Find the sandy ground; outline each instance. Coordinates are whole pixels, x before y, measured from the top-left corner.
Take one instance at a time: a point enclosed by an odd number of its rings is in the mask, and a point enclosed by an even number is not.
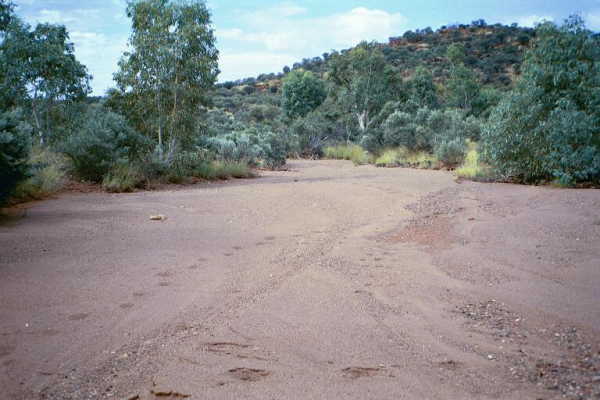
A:
[[[337,161],[292,161],[287,172],[266,172],[258,179],[131,194],[69,194],[30,206],[22,217],[3,218],[0,230],[0,397],[8,399],[173,399],[189,397],[195,399],[600,399],[600,190],[566,190],[498,184],[457,183],[448,172],[360,167]],[[149,221],[152,214],[166,214],[167,221]]]

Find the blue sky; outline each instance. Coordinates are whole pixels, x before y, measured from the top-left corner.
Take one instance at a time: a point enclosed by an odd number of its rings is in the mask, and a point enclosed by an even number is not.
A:
[[[585,18],[589,28],[600,31],[600,0],[505,0],[501,1],[479,0],[366,0],[335,1],[315,0],[296,1],[258,0],[243,1],[224,0],[209,0],[207,4],[212,13],[220,56],[221,82],[265,73],[281,71],[283,67],[307,57],[314,57],[332,49],[347,48],[363,40],[386,41],[388,37],[401,35],[405,30],[429,27],[435,28],[451,23],[467,23],[483,17],[488,23],[518,23],[523,26],[531,26],[543,19],[559,22],[572,13],[578,13]],[[119,57],[126,48],[131,23],[125,16],[125,0],[13,0],[17,5],[17,13],[29,23],[44,22],[66,24],[74,43],[78,59],[87,66],[93,77],[94,94],[101,95],[112,85],[112,75],[116,70]]]

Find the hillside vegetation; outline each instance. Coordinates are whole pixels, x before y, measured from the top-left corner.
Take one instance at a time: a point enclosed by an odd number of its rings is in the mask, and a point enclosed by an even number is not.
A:
[[[481,19],[470,24],[407,32],[384,43],[361,43],[353,48],[305,59],[278,73],[217,84],[219,55],[209,13],[204,1],[172,2],[149,0],[130,2],[126,8],[132,27],[128,52],[124,53],[115,76],[115,87],[103,97],[91,97],[88,69],[77,60],[65,26],[49,24],[28,25],[20,19],[11,0],[0,0],[0,182],[0,200],[36,198],[58,189],[71,178],[101,184],[109,191],[129,191],[163,182],[181,183],[201,179],[222,179],[252,176],[251,168],[282,168],[288,156],[350,158],[357,164],[372,163],[382,167],[459,168],[469,152],[465,178],[529,182],[554,181],[562,185],[600,182],[600,49],[598,36],[585,28],[584,21],[575,15],[561,25],[546,22],[535,29],[487,24]]]

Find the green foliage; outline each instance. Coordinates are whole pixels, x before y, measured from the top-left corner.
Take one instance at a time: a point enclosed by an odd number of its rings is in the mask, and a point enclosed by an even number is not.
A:
[[[544,23],[537,28],[537,39],[532,48],[527,54],[522,77],[514,91],[509,95],[494,109],[483,135],[483,155],[495,168],[504,179],[514,179],[526,182],[557,179],[561,184],[572,184],[583,181],[600,181],[600,39],[585,28],[580,18],[572,17],[560,28],[551,23]]]
[[[408,101],[413,104],[418,108],[426,107],[434,109],[440,106],[436,88],[431,71],[423,66],[418,66],[415,72],[409,83],[410,94]]]
[[[123,117],[101,107],[94,106],[89,108],[85,115],[83,124],[68,140],[63,147],[64,152],[72,159],[75,173],[81,178],[95,182],[100,182],[105,174],[120,162],[133,161],[142,152],[149,147],[148,140],[132,129]]]
[[[283,100],[282,107],[288,117],[292,119],[305,116],[322,104],[326,97],[326,94],[324,82],[317,77],[310,71],[296,70],[290,73],[283,81]]]
[[[145,186],[147,179],[139,165],[134,163],[118,163],[105,175],[102,181],[102,188],[108,192],[120,193],[127,192],[131,192],[138,188],[142,188]]]
[[[332,93],[342,109],[349,113],[353,116],[360,131],[364,133],[371,127],[373,120],[378,114],[387,102],[397,96],[400,89],[400,83],[394,69],[387,63],[383,54],[377,45],[364,42],[346,53],[334,53],[328,60],[328,78],[334,85],[335,89]]]
[[[282,135],[263,128],[253,127],[240,131],[235,131],[228,134],[212,137],[206,137],[200,138],[200,147],[206,149],[216,156],[219,160],[227,162],[245,163],[249,165],[262,165],[265,167],[273,169],[282,167],[285,163],[286,158],[288,151],[288,144],[286,140]]]
[[[265,131],[261,133],[260,138],[262,143],[263,155],[263,165],[268,168],[273,169],[281,168],[285,165],[289,147],[283,135],[269,131]]]
[[[435,155],[438,160],[443,164],[448,167],[456,167],[464,161],[467,148],[465,140],[461,138],[456,138],[446,141],[442,141],[435,146]]]
[[[481,161],[481,157],[476,145],[474,143],[470,143],[468,152],[462,165],[454,171],[459,178],[480,181],[490,181],[494,180],[493,172],[490,167]]]
[[[64,26],[48,24],[39,24],[33,29],[14,15],[10,14],[8,18],[2,18],[9,23],[4,24],[4,30],[0,32],[0,87],[0,107],[5,108],[20,106],[31,112],[31,122],[41,143],[52,138],[56,123],[55,116],[61,109],[60,105],[84,98],[90,92],[89,81],[90,77],[85,67],[75,59],[73,44],[69,42],[69,34]]]
[[[339,126],[321,111],[313,111],[304,117],[298,119],[293,122],[289,130],[292,136],[297,139],[297,150],[301,156],[313,158],[323,156],[323,147],[326,141],[335,138]]]
[[[360,146],[347,144],[345,145],[329,146],[324,149],[324,157],[330,159],[335,159],[348,160],[352,161],[355,165],[359,165],[368,164],[372,159],[371,155],[364,149]]]
[[[477,140],[480,136],[481,124],[479,120],[473,117],[465,118],[465,114],[458,110],[431,110],[427,108],[420,108],[413,114],[402,111],[397,111],[391,114],[385,121],[383,125],[383,131],[382,148],[404,147],[410,151],[421,151],[430,152],[441,146],[449,150],[448,143],[453,142],[452,147],[457,148],[458,141],[469,139]]]
[[[18,185],[15,191],[13,198],[19,201],[24,201],[34,199],[39,199],[56,192],[63,188],[67,181],[70,165],[66,156],[60,153],[54,152],[46,148],[34,147],[28,161],[30,172],[30,177]]]
[[[453,65],[463,65],[466,57],[466,52],[464,44],[459,42],[457,42],[449,45],[446,52],[446,56]]]
[[[111,92],[110,106],[127,116],[137,130],[156,141],[160,158],[164,156],[164,146],[189,146],[195,133],[199,106],[208,104],[208,95],[214,84],[218,73],[218,52],[215,47],[215,39],[210,19],[210,14],[203,1],[195,0],[176,2],[165,0],[128,1],[127,14],[132,20],[133,31],[129,40],[131,52],[125,53],[119,64],[120,71],[114,76],[119,89]]]
[[[481,87],[476,76],[472,70],[461,64],[459,65],[454,65],[451,69],[449,78],[447,82],[447,98],[446,100],[449,106],[459,108],[471,113],[479,98]]]
[[[0,114],[0,204],[4,204],[13,193],[18,184],[26,179],[30,174],[29,166],[27,162],[31,149],[31,127],[23,121],[21,113],[17,111],[5,112]]]
[[[384,150],[382,154],[377,158],[375,160],[375,165],[379,167],[406,167],[424,169],[429,169],[436,168],[440,165],[437,159],[434,155],[424,151],[411,151],[404,147],[397,148]]]

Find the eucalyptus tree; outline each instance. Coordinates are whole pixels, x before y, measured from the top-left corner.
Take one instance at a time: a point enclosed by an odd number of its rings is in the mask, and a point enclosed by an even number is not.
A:
[[[82,100],[91,92],[89,81],[91,77],[87,72],[87,68],[76,59],[73,45],[69,40],[69,34],[64,26],[48,24],[38,24],[29,36],[30,40],[23,45],[28,46],[29,59],[23,75],[25,85],[27,89],[34,127],[37,132],[41,145],[52,136],[52,110],[60,103]]]
[[[2,36],[0,38],[0,106],[5,109],[16,107],[22,107],[30,112],[32,124],[41,144],[52,136],[53,126],[52,112],[59,104],[83,98],[90,92],[89,78],[86,67],[79,63],[75,57],[73,44],[69,40],[69,34],[64,26],[48,24],[39,24],[33,29],[14,14],[10,2],[3,2],[0,8],[0,19]]]
[[[119,101],[127,107],[130,120],[140,132],[155,139],[159,156],[164,159],[164,146],[167,145],[171,153],[177,145],[189,141],[194,131],[200,106],[208,103],[209,95],[218,75],[218,52],[215,46],[214,30],[211,25],[210,14],[204,2],[197,0],[138,0],[128,2],[127,15],[132,21],[132,33],[129,40],[130,50],[124,54],[119,64],[120,70],[115,74],[118,90]]]
[[[329,63],[328,79],[334,83],[336,90],[332,93],[341,105],[354,116],[356,122],[360,132],[364,134],[371,126],[374,120],[387,101],[392,100],[398,97],[400,79],[391,66],[387,63],[383,54],[376,44],[363,42],[351,50],[343,53],[335,53],[330,56]]]
[[[482,134],[484,156],[505,177],[529,182],[545,179],[555,179],[564,184],[572,184],[579,181],[591,181],[600,182],[600,40],[596,34],[586,28],[581,17],[573,16],[560,27],[547,21],[536,28],[536,38],[531,48],[526,54],[521,77],[513,91],[507,95],[493,111],[488,125]]]
[[[293,71],[286,76],[283,81],[283,99],[282,106],[287,116],[293,119],[299,117],[303,117],[321,105],[325,99],[327,95],[324,82],[311,72],[299,69]]]
[[[465,66],[464,61],[466,57],[465,49],[463,43],[454,43],[448,47],[446,56],[451,63],[450,76],[446,84],[447,88],[447,101],[449,106],[462,109],[471,113],[479,98],[481,87],[475,74],[474,71]]]

